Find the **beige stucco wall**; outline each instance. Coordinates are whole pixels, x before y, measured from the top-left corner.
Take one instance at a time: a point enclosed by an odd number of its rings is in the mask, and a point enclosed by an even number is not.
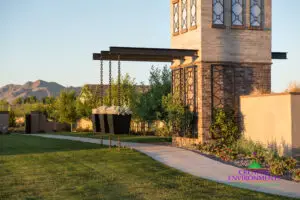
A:
[[[300,157],[300,94],[296,95],[296,94],[291,96],[292,106],[291,111],[292,109],[292,139],[293,143],[292,143],[294,150],[295,153],[297,157]]]
[[[271,147],[276,147],[280,154],[284,154],[291,155],[292,147],[299,146],[299,141],[300,107],[300,95],[284,94],[274,94],[276,95],[246,96],[241,97],[241,106],[240,108],[243,116],[244,124],[244,133],[245,137],[261,143]]]

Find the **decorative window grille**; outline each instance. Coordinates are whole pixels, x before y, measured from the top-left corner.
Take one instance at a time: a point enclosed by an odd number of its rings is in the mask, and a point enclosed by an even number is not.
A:
[[[251,0],[250,13],[250,25],[253,27],[260,27],[262,26],[263,10],[263,0]]]
[[[243,26],[244,24],[244,19],[243,15],[244,11],[244,0],[232,0],[232,25],[235,26]]]
[[[182,18],[181,25],[182,31],[186,31],[187,29],[187,0],[182,0],[181,3],[182,13],[181,13],[182,15],[181,18],[182,16],[181,20]]]
[[[224,0],[213,0],[213,25],[224,25]]]
[[[197,9],[196,0],[190,0],[191,5],[190,10],[191,8],[190,12],[191,16],[190,15],[191,20],[190,18],[191,27],[195,27],[197,23]]]
[[[179,3],[177,2],[178,3],[174,3],[173,6],[173,33],[176,34],[179,32]]]

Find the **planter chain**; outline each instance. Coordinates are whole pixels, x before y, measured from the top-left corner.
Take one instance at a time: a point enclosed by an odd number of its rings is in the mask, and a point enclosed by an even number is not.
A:
[[[111,89],[112,85],[111,87],[112,77],[112,68],[111,63],[112,65],[111,60],[110,58],[109,63],[109,103],[110,107],[112,104],[112,87]]]
[[[103,105],[103,60],[101,56],[100,63],[100,103],[102,107]]]
[[[121,95],[121,89],[120,91],[121,83],[121,66],[120,59],[120,55],[118,55],[118,106],[121,106],[121,99],[120,101]]]

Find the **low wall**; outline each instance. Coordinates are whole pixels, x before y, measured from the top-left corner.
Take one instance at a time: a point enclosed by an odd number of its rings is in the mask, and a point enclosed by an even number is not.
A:
[[[200,144],[201,142],[201,140],[197,138],[197,139],[192,138],[180,137],[173,136],[172,139],[172,145],[179,147],[187,147],[192,146],[196,144]]]
[[[8,131],[9,121],[9,112],[7,111],[0,111],[0,132],[6,132]]]
[[[287,93],[285,94],[278,94],[247,96],[242,96],[241,99],[240,109],[243,116],[244,134],[245,137],[261,143],[268,147],[275,149],[279,152],[280,155],[289,155],[298,156],[297,153],[300,147],[300,93]]]
[[[39,112],[31,112],[30,117],[31,118],[30,122],[30,133],[47,132],[55,132],[70,131],[70,125],[65,123],[60,123],[52,121],[48,121],[45,115]]]
[[[131,132],[136,133],[145,133],[154,134],[156,130],[164,127],[165,125],[166,124],[162,121],[156,120],[158,121],[136,121],[132,120],[131,123]]]

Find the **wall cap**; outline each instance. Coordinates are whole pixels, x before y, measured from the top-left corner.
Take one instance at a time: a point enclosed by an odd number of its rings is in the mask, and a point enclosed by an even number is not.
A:
[[[275,93],[267,94],[251,95],[244,95],[239,97],[241,98],[245,98],[258,97],[262,97],[273,96],[277,96],[292,95],[300,95],[300,92],[286,92],[284,93]]]

